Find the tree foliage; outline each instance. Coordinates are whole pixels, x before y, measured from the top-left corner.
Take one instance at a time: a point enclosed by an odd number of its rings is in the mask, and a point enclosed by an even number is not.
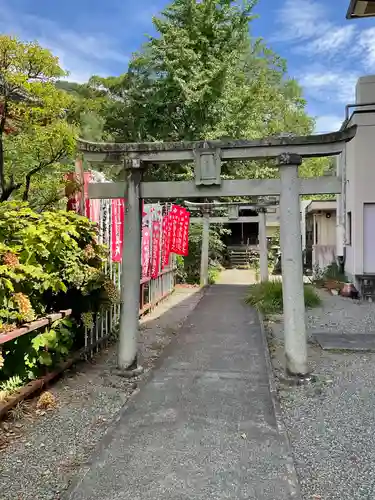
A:
[[[84,85],[60,79],[66,76],[54,55],[34,42],[29,43],[4,35],[0,37],[0,200],[7,199],[11,196],[26,199],[40,209],[54,205],[62,196],[62,173],[72,168],[76,134],[88,140],[155,141],[170,141],[227,138],[259,138],[287,133],[301,135],[311,133],[315,123],[305,110],[305,104],[299,84],[288,76],[286,62],[271,50],[264,41],[251,36],[255,0],[234,1],[228,0],[174,0],[153,21],[156,32],[132,58],[128,67],[122,75],[105,78],[94,76]],[[226,178],[271,177],[278,174],[271,162],[247,162],[224,163],[223,174]],[[191,165],[168,166],[160,165],[149,169],[144,179],[171,180],[192,178]],[[311,160],[302,168],[307,175],[327,168],[327,160]],[[38,182],[43,189],[35,189]]]
[[[156,32],[133,57],[126,72],[118,77],[102,78],[94,75],[88,83],[79,87],[73,86],[68,90],[78,98],[79,116],[87,119],[89,126],[80,129],[85,138],[93,140],[111,138],[121,141],[170,141],[230,138],[243,138],[252,139],[283,134],[306,135],[313,131],[314,121],[306,112],[301,88],[296,80],[289,78],[285,61],[276,54],[260,39],[251,36],[254,1],[204,0],[175,0],[153,21]],[[264,178],[278,176],[278,170],[271,161],[234,161],[222,164],[223,178]],[[192,179],[193,173],[191,165],[153,165],[145,174],[145,180],[177,180]],[[180,272],[193,280],[197,280],[200,257],[194,228],[190,239],[191,259],[185,259],[185,268]],[[304,163],[300,174],[305,176],[321,175],[327,167],[327,159],[312,159]],[[90,104],[85,111],[85,101]]]
[[[18,191],[22,192],[21,197],[26,200],[29,198],[32,178],[37,174],[48,169],[53,170],[54,166],[62,160],[70,157],[74,154],[76,132],[74,127],[66,122],[65,114],[71,103],[70,95],[55,86],[55,80],[65,75],[56,58],[48,51],[35,42],[23,42],[11,36],[1,35],[0,40],[0,201],[6,200],[15,193],[19,196]]]
[[[178,258],[177,276],[179,281],[184,283],[195,284],[200,282],[200,268],[202,241],[202,226],[199,224],[191,224],[189,232],[189,255],[183,258]],[[215,278],[215,271],[221,268],[224,259],[225,245],[223,244],[222,237],[230,232],[218,224],[211,224],[209,236],[209,277]]]
[[[228,138],[246,138],[251,139],[289,133],[300,135],[311,133],[315,122],[307,115],[301,89],[297,82],[287,76],[286,62],[269,49],[263,41],[250,36],[249,29],[254,17],[252,12],[255,1],[247,0],[243,2],[205,0],[199,3],[194,0],[175,0],[157,17],[153,20],[157,35],[149,38],[140,51],[135,54],[126,73],[118,77],[103,78],[93,77],[88,84],[101,104],[99,111],[105,119],[105,132],[117,140],[128,141],[171,141]],[[275,176],[275,170],[269,162],[232,162],[223,166],[223,174],[229,178]],[[192,175],[190,166],[174,167],[173,171],[163,165],[149,170],[147,177],[161,180],[188,178]],[[87,93],[87,86],[81,91]]]

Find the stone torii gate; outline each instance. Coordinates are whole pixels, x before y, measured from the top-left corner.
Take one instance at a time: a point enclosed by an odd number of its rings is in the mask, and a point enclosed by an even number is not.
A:
[[[79,148],[88,161],[123,165],[126,175],[126,182],[90,185],[89,197],[94,198],[126,198],[126,211],[124,235],[123,264],[118,364],[120,369],[133,370],[137,364],[137,341],[139,321],[139,286],[141,263],[141,226],[140,203],[142,199],[173,199],[272,196],[280,196],[280,224],[283,282],[284,328],[286,367],[288,373],[304,377],[308,371],[300,223],[300,195],[337,194],[341,192],[341,180],[335,176],[303,179],[298,176],[298,170],[303,158],[333,156],[341,153],[346,143],[355,136],[356,130],[355,126],[342,131],[329,134],[287,138],[274,138],[251,141],[243,140],[208,141],[168,143],[95,143],[79,140]],[[277,179],[261,179],[225,180],[221,178],[221,161],[266,159],[277,159],[280,175]],[[195,163],[195,177],[193,181],[151,182],[142,182],[142,171],[154,163]]]
[[[201,286],[208,286],[209,256],[209,232],[211,223],[225,224],[228,223],[236,223],[257,222],[259,225],[259,238],[260,274],[261,282],[267,281],[269,277],[268,266],[268,250],[266,228],[266,215],[268,207],[276,207],[279,203],[259,203],[253,206],[247,202],[219,203],[214,202],[208,203],[197,203],[185,201],[186,206],[194,210],[198,210],[202,213],[202,217],[193,217],[190,219],[191,223],[202,223],[202,229],[201,267],[200,276],[200,282]],[[258,213],[258,216],[239,216],[239,207],[246,207]],[[220,208],[228,208],[228,216],[212,216],[212,211]]]

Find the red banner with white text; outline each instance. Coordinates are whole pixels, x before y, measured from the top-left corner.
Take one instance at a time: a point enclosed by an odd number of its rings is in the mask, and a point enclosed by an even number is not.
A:
[[[124,216],[125,204],[124,199],[113,199],[111,203],[111,246],[112,262],[121,262],[122,258],[124,231]]]
[[[166,214],[163,218],[162,227],[162,269],[168,268],[169,263],[171,244],[171,229],[172,227],[171,222],[171,218],[170,214]]]
[[[155,279],[158,277],[160,269],[161,245],[161,226],[160,221],[152,221],[152,248],[151,271],[151,278]]]
[[[190,218],[190,213],[183,207],[175,205],[172,205],[171,214],[170,212],[171,220],[171,240],[170,251],[178,255],[187,256],[188,254],[188,241]]]
[[[142,278],[146,278],[150,276],[150,249],[151,239],[150,230],[147,226],[142,229]]]

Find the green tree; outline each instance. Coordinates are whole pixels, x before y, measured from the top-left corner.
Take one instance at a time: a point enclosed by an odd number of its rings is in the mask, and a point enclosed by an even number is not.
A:
[[[107,100],[101,111],[105,116],[105,131],[118,140],[127,141],[170,141],[227,138],[255,138],[272,136],[287,132],[302,135],[308,134],[313,130],[314,122],[306,113],[301,89],[296,81],[288,77],[285,62],[266,46],[262,40],[251,38],[249,31],[253,17],[252,10],[255,2],[251,0],[241,2],[205,0],[175,0],[153,21],[158,35],[150,38],[139,52],[135,54],[126,73],[119,77],[104,78],[94,77],[88,82],[94,93],[104,92]],[[269,162],[232,162],[223,166],[223,174],[229,178],[275,176],[275,170]],[[148,171],[147,177],[162,180],[188,178],[192,175],[191,166],[181,166],[171,169],[161,165]]]
[[[80,130],[79,134],[81,138],[88,140],[94,141],[111,140],[107,132],[106,134],[105,127],[106,119],[109,120],[111,116],[106,110],[110,101],[110,97],[107,90],[98,85],[94,76],[88,83],[82,84],[66,81],[60,81],[56,82],[56,87],[63,90],[69,94],[72,99],[70,106],[67,113],[67,122],[78,125]]]
[[[105,78],[93,77],[89,83],[96,91],[104,91],[110,99],[110,104],[106,109],[109,113],[107,125],[118,138],[124,140],[196,140],[204,138],[235,137],[254,138],[277,134],[281,132],[308,133],[313,129],[313,120],[306,115],[301,90],[296,81],[288,78],[286,72],[286,63],[269,49],[262,41],[251,38],[249,32],[254,1],[241,2],[204,0],[198,3],[193,0],[174,0],[154,22],[158,35],[149,39],[140,52],[136,53],[131,62],[127,73],[119,77]]]
[[[60,78],[66,74],[61,68],[56,57],[35,42],[23,42],[14,37],[1,35],[0,42],[0,201],[6,200],[14,194],[28,200],[31,190],[32,177],[49,170],[63,160],[67,161],[74,153],[76,132],[75,127],[67,124],[65,116],[71,102],[70,96],[55,86],[56,79]],[[20,196],[17,192],[23,192]]]

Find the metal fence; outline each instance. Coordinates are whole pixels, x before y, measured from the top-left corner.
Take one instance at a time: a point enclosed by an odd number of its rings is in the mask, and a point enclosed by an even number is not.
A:
[[[162,270],[160,264],[158,276],[154,279],[150,277],[145,277],[140,280],[140,315],[152,310],[161,301],[172,293],[175,287],[176,268],[175,261],[175,256],[171,254],[168,267]],[[92,354],[99,350],[100,346],[108,340],[119,324],[120,314],[120,304],[116,303],[107,309],[95,315],[93,322],[93,327],[85,327],[85,337],[84,342],[85,352]],[[122,262],[113,262],[111,242],[113,226],[112,225],[112,200],[97,200],[100,204],[99,229],[99,242],[107,246],[110,249],[107,261],[104,264],[104,270],[111,279],[120,294],[121,288]],[[152,222],[154,219],[153,213],[159,213],[166,214],[169,209],[168,205],[153,204],[143,207],[150,212],[149,216],[143,219],[143,225],[148,225],[151,235],[151,246],[152,244]]]

